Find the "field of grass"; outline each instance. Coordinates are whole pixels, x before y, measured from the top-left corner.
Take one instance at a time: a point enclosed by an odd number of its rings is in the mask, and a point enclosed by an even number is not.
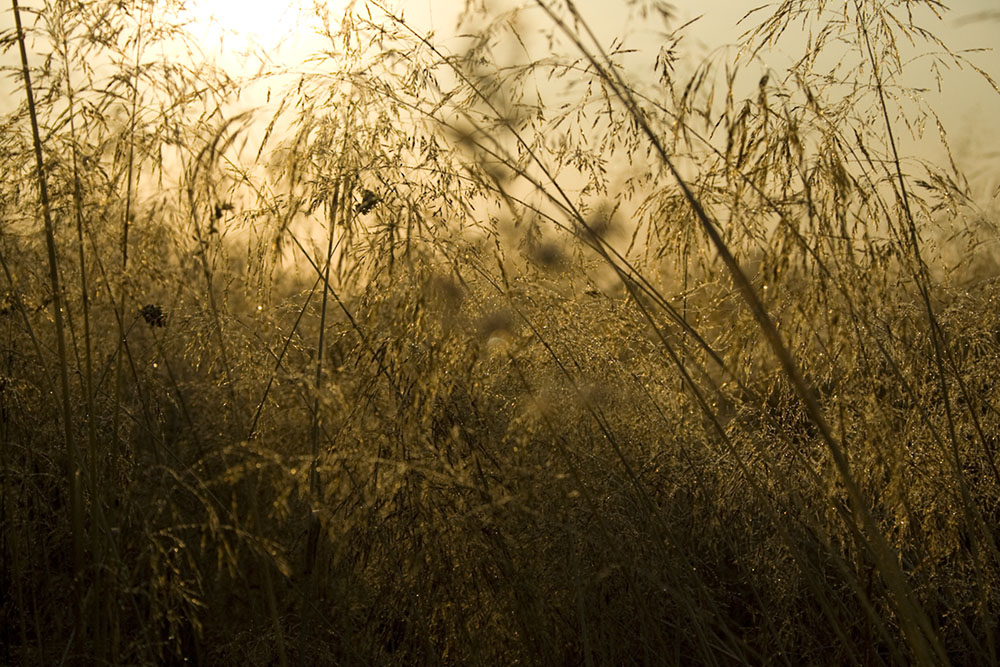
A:
[[[571,3],[540,0],[504,14],[470,1],[461,52],[449,51],[373,0],[324,21],[326,47],[301,65],[236,76],[199,59],[167,0],[48,0],[42,10],[15,6],[2,45],[22,63],[9,74],[20,94],[0,121],[0,665],[465,665],[998,664],[1000,601],[1000,281],[996,198],[974,193],[954,164],[929,164],[905,153],[917,134],[937,135],[935,117],[903,75],[972,66],[934,39],[936,1],[784,2],[750,17],[742,49],[698,64],[685,57],[683,35],[662,5],[650,1],[644,21],[665,26],[654,77],[630,71],[629,44],[598,42]],[[811,35],[801,59],[779,71],[766,67],[765,51],[788,34]]]

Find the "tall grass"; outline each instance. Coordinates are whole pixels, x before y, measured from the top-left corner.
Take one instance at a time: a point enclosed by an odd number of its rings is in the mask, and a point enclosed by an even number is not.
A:
[[[654,81],[628,70],[638,57],[624,41],[602,42],[570,1],[499,9],[468,3],[461,47],[451,51],[375,0],[335,17],[318,10],[320,48],[297,67],[235,78],[203,61],[170,2],[17,4],[4,44],[21,49],[24,100],[3,118],[0,254],[3,271],[1,663],[8,664],[996,664],[1000,504],[996,229],[955,164],[933,165],[905,153],[936,118],[910,82],[971,63],[935,38],[938,2],[784,3],[748,14],[739,46],[698,62],[684,55],[685,31],[664,5],[636,3],[637,16],[664,23]],[[778,69],[768,51],[792,30],[808,35],[801,57]]]

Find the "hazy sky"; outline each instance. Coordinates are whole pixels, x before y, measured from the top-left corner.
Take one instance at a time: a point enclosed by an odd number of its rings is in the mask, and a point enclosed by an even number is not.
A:
[[[970,72],[948,73],[942,93],[929,92],[926,99],[941,114],[960,163],[968,172],[983,171],[992,184],[1000,181],[1000,133],[996,119],[1000,118],[1000,97],[980,78]],[[313,0],[187,0],[206,42],[218,44],[220,35],[217,28],[208,27],[207,16],[215,14],[230,30],[251,33],[264,43],[275,35],[294,29],[295,15],[286,8],[296,5],[312,6]],[[764,5],[764,0],[673,0],[679,23],[701,16],[688,31],[688,37],[682,46],[696,57],[704,56],[714,49],[734,43],[743,29],[736,24],[752,7]],[[954,0],[956,9],[939,22],[931,18],[927,26],[954,49],[1000,48],[1000,0]],[[661,27],[658,22],[629,21],[628,0],[576,0],[577,7],[605,40],[624,35],[628,46],[639,49],[651,59],[659,45],[654,32]],[[454,33],[455,20],[466,0],[386,0],[387,5],[404,9],[407,20],[417,28],[434,29],[441,40]],[[307,30],[274,53],[279,59],[288,62],[307,49]],[[970,55],[975,63],[1000,81],[1000,52]],[[328,0],[332,17],[340,16],[346,2],[342,0]],[[11,49],[2,57],[4,65],[16,63],[16,49]],[[239,39],[231,34],[224,39],[227,51],[239,44]],[[490,6],[509,6],[516,0],[486,0]],[[933,87],[933,78],[927,76],[912,84]],[[3,14],[8,25],[13,23],[9,8]],[[365,0],[356,0],[355,8],[363,11]],[[19,83],[9,79],[3,83],[8,86]]]
[[[1000,117],[1000,96],[979,76],[970,71],[947,73],[942,93],[930,92],[925,97],[941,116],[957,159],[966,171],[987,170],[986,182],[979,185],[991,189],[1000,181],[1000,132],[997,121]],[[758,19],[752,17],[740,26],[740,21],[752,8],[766,6],[758,16],[765,16],[767,2],[762,0],[673,0],[669,4],[675,8],[678,24],[697,19],[688,31],[689,38],[684,45],[699,57],[728,44],[734,44],[744,29],[752,27]],[[954,51],[973,48],[1000,49],[1000,0],[956,0],[947,4],[953,9],[939,21],[927,12],[925,25]],[[642,22],[630,21],[626,0],[576,0],[576,4],[593,28],[606,38],[629,33],[628,45],[653,51],[658,46],[652,29],[659,29],[659,24],[653,21],[645,30]],[[408,19],[446,33],[451,29],[459,2],[452,0],[398,0],[399,5],[406,8]],[[968,58],[1000,82],[1000,50],[984,53],[968,54]],[[928,73],[911,84],[931,88],[935,86],[933,77]],[[977,174],[969,173],[971,180],[976,181]],[[837,2],[830,2],[828,8],[836,7]],[[932,159],[943,157],[932,153]]]
[[[926,95],[927,102],[941,115],[959,163],[969,172],[987,171],[985,188],[992,189],[1000,180],[1000,135],[996,120],[1000,117],[1000,97],[982,78],[970,71],[946,73],[943,91],[930,90]],[[688,36],[682,47],[692,53],[692,62],[727,44],[734,44],[743,30],[753,26],[759,19],[752,17],[741,26],[739,22],[752,8],[764,6],[761,16],[767,12],[765,0],[674,0],[669,3],[676,11],[678,24],[698,18],[687,32]],[[1000,0],[955,0],[951,5],[954,9],[939,20],[925,11],[925,25],[954,50],[1000,47]],[[627,46],[647,52],[650,64],[659,44],[655,35],[662,25],[657,21],[643,22],[629,15],[628,0],[575,0],[581,12],[598,34],[608,41],[617,36],[625,36]],[[466,0],[386,0],[389,6],[402,9],[408,22],[415,27],[435,31],[440,40],[454,33],[455,21]],[[247,0],[207,0],[206,6],[231,6],[238,9],[232,16],[244,16],[249,25],[260,18],[265,7],[275,7],[274,0],[261,1],[257,12],[246,12]],[[969,54],[971,60],[1000,82],[1000,52]],[[928,73],[909,82],[913,85],[933,89],[936,85],[933,77]],[[515,3],[530,4],[530,0],[486,0],[489,7],[508,7]],[[935,160],[944,158],[928,141],[929,157]],[[798,56],[794,37],[786,43],[787,52]],[[332,15],[342,11],[335,3],[341,0],[329,0]],[[278,19],[274,17],[264,20],[264,25],[274,25]],[[355,9],[364,8],[364,0],[356,0]],[[780,56],[773,56],[773,65],[781,62]],[[830,2],[827,9],[832,11],[838,3]],[[291,0],[309,5],[312,0]],[[764,57],[771,65],[772,58]]]

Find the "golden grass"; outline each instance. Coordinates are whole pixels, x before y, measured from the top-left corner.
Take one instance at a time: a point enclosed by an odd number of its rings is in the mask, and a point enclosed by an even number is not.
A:
[[[783,3],[746,33],[736,61],[684,66],[668,14],[656,83],[630,79],[625,45],[603,48],[572,5],[546,3],[496,17],[470,2],[465,53],[451,54],[375,1],[327,28],[328,51],[310,61],[307,74],[278,71],[237,81],[205,64],[160,56],[186,39],[163,3],[49,4],[4,41],[24,48],[25,103],[3,117],[0,253],[2,268],[0,663],[9,664],[995,664],[998,597],[1000,323],[992,218],[975,201],[953,163],[943,169],[902,154],[902,134],[935,120],[902,81],[905,43],[932,45],[942,63],[967,66],[899,3]],[[820,35],[787,71],[769,73],[758,58],[794,21]],[[237,88],[271,90],[269,111],[236,109]]]

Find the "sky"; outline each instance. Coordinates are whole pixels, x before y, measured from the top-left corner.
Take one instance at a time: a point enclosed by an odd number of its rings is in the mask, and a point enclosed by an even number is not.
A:
[[[970,70],[948,72],[940,93],[931,74],[915,77],[911,84],[927,88],[926,101],[939,113],[948,132],[954,155],[962,168],[972,172],[974,182],[978,171],[985,172],[982,188],[991,189],[1000,181],[1000,131],[995,120],[1000,118],[1000,96],[985,81]],[[272,40],[277,34],[295,30],[294,9],[303,5],[311,6],[313,0],[189,0],[198,17],[197,24],[210,25],[204,18],[213,14],[232,29],[221,41],[227,50],[238,46],[241,38],[234,33],[253,35],[275,59],[292,59],[309,43],[304,30],[278,50]],[[667,3],[675,10],[677,25],[694,20],[682,45],[694,61],[718,49],[734,44],[743,30],[754,25],[750,22],[738,23],[752,8],[766,6],[765,0],[673,0]],[[953,50],[1000,48],[1000,0],[953,0],[954,9],[939,20],[927,14],[925,24]],[[582,14],[606,43],[619,36],[625,36],[627,45],[648,55],[650,65],[658,45],[656,30],[662,26],[659,22],[644,22],[629,14],[629,0],[574,0]],[[465,0],[385,0],[392,7],[403,12],[410,25],[422,31],[433,30],[439,40],[454,43],[455,23]],[[970,59],[1000,82],[1000,51],[968,55]],[[945,159],[936,141],[928,141],[920,149],[933,161]],[[220,34],[217,27],[205,29],[205,40],[218,44]],[[332,15],[340,15],[345,4],[339,0],[327,0]],[[509,6],[517,0],[485,0],[491,7]],[[795,35],[783,42],[789,55],[797,48]],[[766,64],[784,62],[778,53],[765,57]],[[365,0],[356,0],[355,9],[362,10]]]
[[[292,62],[308,51],[309,30],[295,10],[312,6],[313,0],[186,0],[191,9],[192,29],[209,51],[220,46],[228,54],[239,50],[250,40],[261,43],[263,50],[277,61]],[[928,91],[926,100],[941,114],[959,165],[975,178],[981,171],[988,191],[1000,182],[1000,123],[1000,96],[978,76],[968,71],[948,73],[943,91]],[[750,9],[767,4],[764,0],[673,0],[667,3],[675,9],[677,25],[697,18],[687,31],[683,46],[694,60],[733,43],[750,23],[738,24]],[[954,9],[940,21],[930,20],[928,27],[954,49],[1000,48],[1000,0],[953,0]],[[585,18],[606,43],[616,36],[625,36],[627,45],[636,48],[651,61],[659,44],[655,29],[661,24],[630,18],[629,0],[574,0]],[[402,11],[410,24],[421,31],[433,30],[441,42],[458,44],[454,39],[456,19],[466,0],[384,0],[388,5]],[[1000,81],[1000,51],[969,55],[975,63]],[[332,17],[340,16],[347,0],[317,0],[328,4]],[[16,64],[16,48],[1,56],[4,66]],[[519,0],[476,0],[494,6],[507,6]],[[914,80],[914,85],[934,87],[930,75]],[[13,25],[10,9],[2,13],[4,28]],[[935,161],[945,158],[931,146],[927,157]],[[295,34],[278,48],[278,35]],[[781,63],[780,54],[764,57],[767,62]],[[366,0],[355,0],[355,9],[363,12]],[[19,83],[8,77],[4,85]],[[789,46],[794,52],[794,35]]]
[[[911,84],[931,89],[926,95],[927,102],[940,114],[949,135],[953,151],[965,170],[977,169],[980,164],[992,164],[992,184],[1000,183],[1000,121],[1000,95],[980,76],[970,70],[948,72],[942,91],[936,92],[933,76],[927,72],[913,80]],[[927,15],[927,26],[953,50],[982,48],[993,52],[968,54],[973,63],[990,74],[996,82],[1000,82],[1000,0],[945,0],[953,9],[939,21]],[[695,19],[687,32],[688,38],[684,43],[695,59],[736,43],[743,31],[755,24],[753,16],[741,24],[741,20],[754,8],[781,3],[762,0],[671,0],[679,25]],[[581,12],[595,30],[603,33],[606,40],[628,32],[633,36],[628,44],[653,51],[658,46],[654,32],[629,19],[625,0],[575,0]],[[423,6],[423,14],[433,18],[433,26],[439,30],[448,28],[439,7],[450,3],[439,0],[411,0],[415,20],[418,7]],[[797,58],[800,54],[796,48],[804,43],[792,36],[785,48]],[[928,147],[931,159],[942,159],[945,155],[933,144]],[[827,2],[828,6],[836,7],[839,2]]]

